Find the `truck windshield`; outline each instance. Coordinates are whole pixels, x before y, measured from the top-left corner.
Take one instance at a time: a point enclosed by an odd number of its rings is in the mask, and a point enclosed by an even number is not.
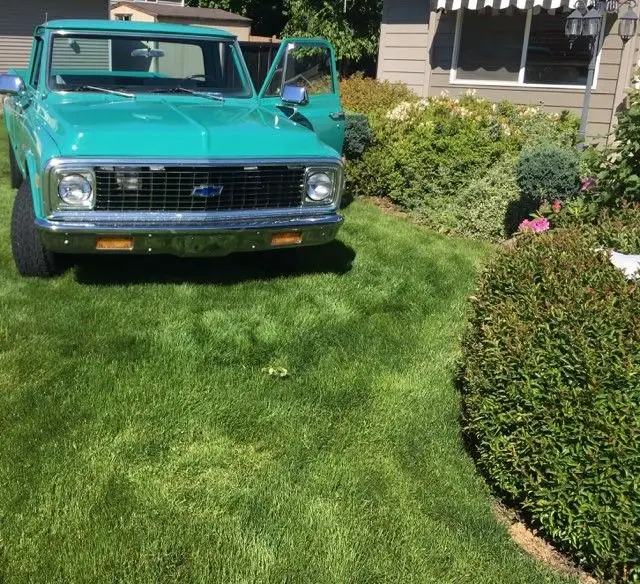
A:
[[[242,58],[233,41],[213,38],[180,38],[164,36],[109,36],[83,35],[53,35],[47,76],[49,89],[61,91],[96,91],[100,89],[133,93],[190,93],[195,92],[223,97],[247,98],[253,94]]]

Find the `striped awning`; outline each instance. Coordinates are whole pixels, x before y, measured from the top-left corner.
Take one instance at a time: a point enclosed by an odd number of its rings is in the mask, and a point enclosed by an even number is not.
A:
[[[441,10],[454,11],[463,8],[471,10],[481,10],[487,8],[495,10],[503,10],[513,8],[527,10],[532,8],[536,8],[548,10],[556,10],[564,8],[569,8],[572,4],[572,0],[432,0],[432,10]]]

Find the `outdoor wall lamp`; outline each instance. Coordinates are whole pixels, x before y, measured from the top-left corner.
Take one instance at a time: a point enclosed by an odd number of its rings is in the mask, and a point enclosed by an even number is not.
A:
[[[635,35],[637,29],[638,17],[633,9],[636,5],[635,0],[624,2],[617,0],[595,0],[594,4],[590,5],[584,0],[577,0],[575,8],[567,18],[565,26],[565,35],[573,42],[580,36],[595,38],[599,36],[606,14],[617,14],[621,5],[629,4],[629,9],[619,20],[618,32],[623,41],[627,41]]]
[[[589,4],[584,0],[577,0],[574,9],[566,19],[565,28],[565,34],[570,42],[570,49],[578,38],[583,37],[588,39],[591,56],[588,68],[581,122],[579,133],[581,138],[578,149],[584,148],[589,108],[597,58],[600,50],[602,31],[606,23],[606,14],[617,14],[621,6],[625,4],[629,5],[628,11],[619,18],[618,33],[621,39],[625,42],[634,37],[637,31],[638,17],[635,12],[636,0],[594,0]]]
[[[637,29],[638,21],[638,17],[633,9],[636,6],[634,1],[627,11],[619,20],[618,34],[622,39],[625,42],[629,40],[635,36]]]

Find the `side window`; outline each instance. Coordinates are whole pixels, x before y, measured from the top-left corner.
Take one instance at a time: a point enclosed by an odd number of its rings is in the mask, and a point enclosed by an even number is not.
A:
[[[35,43],[33,60],[31,76],[29,82],[32,87],[37,89],[40,75],[42,58],[42,54],[43,42],[41,38],[36,38]]]
[[[291,43],[287,48],[286,56],[284,58],[284,63],[280,63],[265,94],[269,96],[279,96],[283,85],[293,85],[304,86],[310,96],[335,93],[332,65],[333,61],[329,47],[323,46],[315,46],[307,44],[298,45]]]

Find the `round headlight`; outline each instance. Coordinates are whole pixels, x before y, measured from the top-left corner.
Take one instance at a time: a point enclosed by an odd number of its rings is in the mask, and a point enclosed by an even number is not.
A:
[[[92,196],[93,192],[91,182],[84,176],[77,174],[73,174],[63,177],[60,181],[58,187],[58,192],[60,197],[66,204],[76,206],[90,206],[92,201]]]
[[[333,178],[324,172],[318,172],[310,175],[307,182],[307,195],[309,199],[315,202],[321,202],[333,198],[334,186]]]

